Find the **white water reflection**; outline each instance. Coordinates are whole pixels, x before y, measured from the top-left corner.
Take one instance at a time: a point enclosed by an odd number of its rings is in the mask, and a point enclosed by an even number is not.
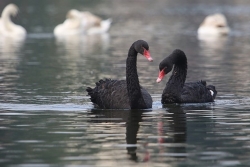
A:
[[[26,40],[16,40],[15,38],[1,37],[0,38],[0,47],[2,55],[7,56],[15,56],[15,54],[18,54],[25,41]]]
[[[228,42],[228,36],[210,36],[198,34],[197,37],[199,41],[199,46],[201,47],[202,51],[201,50],[201,55],[204,55],[209,57],[213,56],[217,56],[217,58],[224,58],[221,56],[217,54],[225,50],[226,47]]]
[[[17,63],[17,62],[20,58],[18,56],[23,46],[25,41],[23,40],[16,40],[13,38],[4,37],[0,37],[0,56],[1,64],[0,69],[2,66],[3,70],[3,72],[7,72],[9,70],[3,68],[3,66],[7,65],[5,64],[7,63],[11,63],[13,65],[13,64]],[[6,68],[10,68],[9,66],[6,66]],[[11,66],[12,69],[14,69],[13,66]],[[5,61],[6,63],[3,63]],[[10,62],[8,61],[11,60]]]
[[[82,35],[72,35],[56,37],[56,42],[59,48],[65,50],[67,55],[73,57],[81,57],[81,55],[88,55],[100,53],[104,53],[109,49],[110,43],[110,37],[108,33],[104,33],[104,34]]]

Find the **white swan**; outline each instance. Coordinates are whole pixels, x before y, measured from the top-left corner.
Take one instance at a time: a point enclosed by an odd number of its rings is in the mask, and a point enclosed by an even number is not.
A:
[[[86,11],[87,12],[82,12],[82,16],[83,26],[86,34],[95,34],[106,33],[109,29],[112,22],[112,19],[103,20],[99,17],[91,13]]]
[[[57,25],[54,30],[54,34],[57,36],[72,35],[78,34],[82,32],[83,32],[81,20],[81,13],[77,10],[73,9],[69,11],[66,16],[66,20],[61,24]]]
[[[94,26],[90,28],[86,31],[88,35],[89,34],[99,34],[106,33],[109,29],[112,22],[112,19],[109,19],[101,21],[99,26]]]
[[[1,16],[0,23],[0,36],[5,37],[9,37],[19,39],[24,39],[26,36],[26,31],[22,26],[14,24],[11,20],[11,16],[16,16],[16,15],[18,12],[18,7],[14,4],[8,4],[4,9]]]
[[[205,18],[198,29],[198,34],[201,35],[226,35],[230,32],[230,28],[228,27],[226,17],[222,14],[218,13],[216,14],[210,15]]]
[[[82,12],[75,9],[71,9],[67,14],[66,19],[63,23],[56,26],[54,30],[54,35],[57,36],[64,36],[80,34],[95,34],[104,33],[108,31],[110,27],[112,21],[113,20],[109,19],[102,21],[102,19],[97,16],[94,15],[89,12]]]

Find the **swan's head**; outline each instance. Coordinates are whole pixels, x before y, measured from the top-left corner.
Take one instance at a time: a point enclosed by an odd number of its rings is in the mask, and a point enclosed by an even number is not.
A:
[[[81,12],[79,12],[79,11],[75,9],[71,9],[70,12],[69,10],[66,16],[67,19],[74,19],[82,17],[81,16]]]
[[[159,72],[158,77],[156,81],[157,83],[161,82],[161,81],[164,77],[165,75],[169,73],[172,69],[173,68],[173,64],[170,58],[168,57],[166,57],[159,65]]]
[[[4,9],[3,13],[6,12],[13,16],[16,16],[18,12],[18,7],[14,4],[11,4],[7,5]]]
[[[158,77],[156,81],[157,82],[159,83],[163,79],[165,75],[169,73],[172,69],[174,64],[178,61],[178,63],[185,64],[186,62],[186,57],[185,53],[181,50],[179,49],[175,49],[170,55],[160,62],[159,67],[159,72]]]
[[[148,59],[148,61],[152,62],[153,60],[150,54],[149,47],[148,43],[146,41],[142,40],[139,40],[134,43],[134,47],[136,51],[144,56]]]

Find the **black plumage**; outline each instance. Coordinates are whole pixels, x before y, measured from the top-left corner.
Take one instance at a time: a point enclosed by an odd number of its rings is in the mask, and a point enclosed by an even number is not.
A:
[[[96,83],[96,87],[92,89],[89,86],[86,90],[91,100],[95,106],[104,109],[143,109],[152,108],[152,99],[149,93],[141,86],[140,86],[138,77],[136,64],[137,62],[137,53],[144,55],[150,62],[152,59],[150,56],[148,43],[142,40],[138,40],[132,44],[129,50],[127,59],[126,64],[126,80],[113,80],[109,79],[101,80]]]
[[[173,68],[173,71],[171,77],[170,77],[162,94],[162,101],[161,99],[162,104],[175,103],[196,103],[213,102],[217,94],[217,92],[214,85],[206,85],[206,81],[201,81],[185,83],[187,72],[187,58],[184,52],[178,49],[176,49],[167,57],[159,64],[159,70],[160,70],[157,82],[160,82],[164,76],[164,75],[168,74]]]

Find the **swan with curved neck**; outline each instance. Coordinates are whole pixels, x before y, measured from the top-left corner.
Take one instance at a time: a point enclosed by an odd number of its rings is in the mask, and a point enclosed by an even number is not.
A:
[[[156,82],[161,82],[164,76],[169,73],[173,69],[172,75],[170,77],[162,94],[162,101],[161,99],[162,104],[175,103],[194,103],[213,102],[216,96],[217,92],[214,86],[210,85],[206,86],[206,82],[204,81],[185,83],[187,72],[187,58],[184,52],[178,49],[176,49],[167,57],[159,64],[159,74],[157,79]]]
[[[101,80],[96,83],[96,87],[92,89],[89,86],[86,90],[91,97],[91,101],[100,108],[107,109],[143,109],[152,108],[152,99],[149,93],[140,85],[138,77],[136,63],[137,65],[137,54],[139,53],[145,56],[149,61],[153,61],[150,55],[148,43],[142,40],[138,40],[132,44],[128,52],[128,55],[126,63],[126,80],[110,80],[112,79]]]
[[[205,18],[198,29],[198,35],[226,35],[230,32],[230,28],[228,26],[226,18],[223,14],[218,13],[216,14],[210,15]]]
[[[66,16],[66,20],[61,24],[57,25],[54,30],[54,34],[57,36],[77,35],[82,34],[98,34],[107,32],[109,29],[112,21],[111,19],[103,20],[99,17],[89,12],[82,12],[75,9],[73,9],[69,11]]]
[[[26,34],[26,31],[22,26],[14,24],[11,20],[11,16],[16,16],[18,12],[18,7],[14,4],[8,4],[4,9],[1,16],[0,25],[0,35],[2,36],[16,38],[25,38]]]

